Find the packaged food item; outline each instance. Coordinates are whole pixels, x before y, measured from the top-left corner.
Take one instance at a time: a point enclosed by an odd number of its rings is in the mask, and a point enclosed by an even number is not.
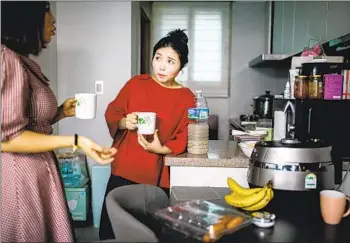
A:
[[[82,187],[89,181],[86,163],[86,156],[83,154],[76,152],[66,152],[63,150],[65,152],[57,152],[56,154],[59,164],[59,166],[61,174],[64,184],[65,188],[73,188]]]
[[[344,75],[336,74],[325,74],[324,77],[324,99],[329,100],[340,100],[342,97],[343,76]]]
[[[323,97],[323,80],[321,75],[314,75],[309,77],[308,96],[309,98],[314,99],[322,99]]]
[[[230,234],[238,230],[251,224],[252,222],[252,217],[233,208],[225,207],[220,206],[205,200],[194,200],[177,204],[164,209],[159,210],[155,214],[156,217],[163,221],[166,226],[170,228],[178,231],[186,235],[204,242],[215,242],[223,236],[227,234]]]
[[[306,99],[308,96],[308,77],[306,76],[304,76],[300,75],[302,76],[297,76],[294,83],[294,98],[299,99]]]

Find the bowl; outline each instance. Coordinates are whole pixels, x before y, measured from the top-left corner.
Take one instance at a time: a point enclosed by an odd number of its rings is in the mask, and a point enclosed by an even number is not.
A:
[[[245,142],[241,142],[238,144],[241,150],[246,157],[250,158],[253,151],[254,147],[257,142],[258,141],[243,141]]]

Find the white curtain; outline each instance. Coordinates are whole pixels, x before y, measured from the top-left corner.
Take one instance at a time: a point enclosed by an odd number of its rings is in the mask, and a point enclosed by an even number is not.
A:
[[[205,97],[227,97],[229,88],[230,46],[230,24],[231,2],[154,2],[152,9],[152,47],[163,37],[170,31],[178,28],[184,29],[189,38],[189,63],[177,77],[177,81],[193,90],[202,90]]]

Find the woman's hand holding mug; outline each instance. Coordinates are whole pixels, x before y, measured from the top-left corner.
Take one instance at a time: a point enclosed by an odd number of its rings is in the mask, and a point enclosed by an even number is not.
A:
[[[138,112],[133,112],[128,114],[126,114],[128,115],[124,118],[120,120],[119,127],[122,129],[127,129],[132,131],[136,129],[137,127],[137,116]]]

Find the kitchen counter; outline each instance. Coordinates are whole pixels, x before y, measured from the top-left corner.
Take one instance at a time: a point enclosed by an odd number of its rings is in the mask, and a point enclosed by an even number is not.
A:
[[[260,228],[254,225],[253,224],[234,233],[223,237],[218,242],[242,243],[245,242],[249,243],[268,242],[295,242],[302,243],[306,242],[311,243],[337,242],[342,243],[350,243],[350,235],[349,231],[350,227],[350,217],[344,218],[340,224],[336,226],[326,225],[322,220],[319,206],[316,202],[314,209],[304,212],[297,211],[291,207],[286,206],[284,211],[276,215],[276,222],[273,228]],[[167,229],[161,238],[161,242],[181,242],[194,243],[199,241],[187,237],[175,231]],[[229,189],[227,188],[213,188],[220,199],[208,200],[216,204],[229,206],[223,201],[223,196],[227,194]],[[196,192],[196,188],[187,187],[189,188],[182,187],[181,190],[187,190],[188,197],[196,197],[192,195]],[[175,199],[173,194],[171,197],[171,204],[173,204],[181,201]],[[269,212],[273,212],[273,208],[269,208]],[[202,198],[206,199],[204,194],[202,192]],[[286,197],[286,202],[289,200]]]
[[[176,156],[169,155],[165,157],[165,165],[170,166],[175,166],[198,167],[214,167],[237,168],[247,168],[249,163],[249,159],[241,152],[238,146],[236,141],[210,140],[209,143],[209,150],[207,154],[201,155],[196,155],[188,153],[184,153]]]
[[[209,140],[209,150],[207,154],[199,155],[185,153],[178,155],[169,155],[165,156],[165,165],[169,166],[170,174],[170,187],[177,186],[199,186],[222,187],[227,186],[227,177],[232,177],[243,186],[248,187],[247,180],[247,175],[249,163],[249,158],[243,155],[236,141],[214,140]]]

